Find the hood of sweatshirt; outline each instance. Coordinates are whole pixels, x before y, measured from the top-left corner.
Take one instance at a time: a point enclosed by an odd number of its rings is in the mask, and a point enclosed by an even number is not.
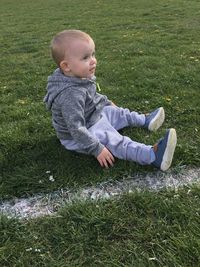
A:
[[[47,109],[51,109],[54,99],[64,90],[66,90],[71,87],[75,86],[79,86],[86,87],[90,84],[96,82],[96,78],[94,75],[91,79],[83,78],[81,80],[81,78],[66,76],[61,72],[59,68],[57,69],[56,69],[52,75],[48,77],[47,92],[43,100],[45,102]]]

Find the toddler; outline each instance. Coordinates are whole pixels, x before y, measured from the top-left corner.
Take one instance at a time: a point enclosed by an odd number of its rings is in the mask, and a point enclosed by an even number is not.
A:
[[[95,45],[93,40],[87,33],[77,30],[66,30],[57,34],[53,39],[51,43],[51,52],[54,60],[58,67],[51,76],[48,77],[47,92],[44,101],[48,109],[51,110],[53,126],[61,143],[66,149],[95,156],[102,167],[106,167],[113,166],[115,160],[114,157],[121,159],[133,161],[143,165],[150,164],[164,171],[170,167],[173,157],[177,141],[176,132],[173,128],[167,130],[165,136],[161,139],[153,146],[140,143],[120,134],[118,130],[128,126],[145,128],[151,131],[155,131],[163,124],[165,116],[164,109],[160,107],[148,114],[140,114],[125,108],[118,107],[104,95],[97,93],[96,89],[98,85],[96,81],[95,73],[97,62],[95,55]]]

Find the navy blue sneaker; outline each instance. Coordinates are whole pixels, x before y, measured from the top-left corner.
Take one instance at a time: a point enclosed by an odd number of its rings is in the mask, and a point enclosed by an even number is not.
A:
[[[145,123],[143,127],[146,128],[151,131],[155,131],[163,124],[165,117],[165,113],[163,107],[161,107],[157,109],[149,114],[146,114]]]
[[[158,168],[163,171],[166,171],[171,165],[175,149],[177,141],[177,139],[176,130],[172,128],[170,129],[168,129],[165,135],[162,139],[160,139],[158,143],[153,146],[153,148],[155,155],[156,158],[154,162],[152,162],[152,165]]]

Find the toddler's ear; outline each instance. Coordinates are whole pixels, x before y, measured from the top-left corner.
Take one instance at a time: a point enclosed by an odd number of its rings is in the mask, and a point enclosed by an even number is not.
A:
[[[60,62],[60,67],[63,72],[66,73],[70,71],[69,65],[68,65],[67,61],[64,60]]]

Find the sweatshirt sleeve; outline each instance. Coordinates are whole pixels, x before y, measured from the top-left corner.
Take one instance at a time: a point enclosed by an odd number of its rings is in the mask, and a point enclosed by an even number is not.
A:
[[[93,137],[87,129],[85,120],[84,115],[85,103],[86,97],[86,93],[84,93],[84,90],[81,90],[77,88],[71,88],[73,89],[67,91],[67,95],[61,97],[63,98],[61,109],[63,117],[67,126],[69,132],[73,138],[75,140],[83,146],[83,151],[84,149],[85,153],[94,155],[96,157],[98,156],[104,147],[99,141],[99,140]]]

